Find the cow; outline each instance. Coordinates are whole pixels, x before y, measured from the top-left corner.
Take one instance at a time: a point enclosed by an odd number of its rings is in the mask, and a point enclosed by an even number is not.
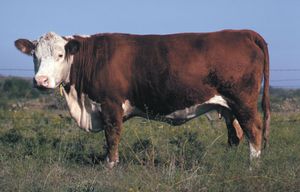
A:
[[[123,123],[132,117],[139,116],[166,122],[173,125],[180,125],[211,110],[216,110],[224,117],[228,131],[228,145],[238,145],[244,134],[248,140],[250,151],[250,160],[256,159],[260,157],[263,145],[267,143],[269,137],[270,117],[269,82],[269,58],[267,44],[259,34],[251,30],[223,30],[218,32],[200,33],[184,33],[161,35],[143,35],[112,33],[103,33],[87,36],[76,35],[70,36],[61,36],[53,32],[47,33],[36,40],[19,39],[15,41],[16,48],[22,52],[33,57],[35,69],[34,85],[39,88],[54,89],[61,86],[71,115],[80,127],[87,131],[96,132],[104,130],[107,144],[107,164],[111,168],[119,162],[118,149]],[[257,105],[262,85],[262,110],[264,115],[262,120]]]

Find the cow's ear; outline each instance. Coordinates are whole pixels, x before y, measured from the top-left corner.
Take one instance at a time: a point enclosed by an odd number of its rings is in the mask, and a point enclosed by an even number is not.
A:
[[[68,53],[72,55],[78,52],[80,48],[80,42],[76,40],[70,40],[65,46],[66,53],[68,54]]]
[[[32,55],[34,48],[35,50],[36,45],[37,44],[29,40],[25,39],[19,39],[15,41],[15,47],[22,52],[28,55]]]

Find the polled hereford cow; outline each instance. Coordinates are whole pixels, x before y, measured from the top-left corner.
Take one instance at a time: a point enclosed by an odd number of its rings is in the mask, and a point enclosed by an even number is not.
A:
[[[61,84],[71,115],[81,127],[88,131],[97,131],[104,130],[108,147],[107,161],[109,166],[113,167],[118,161],[118,146],[120,139],[123,122],[134,116],[139,116],[162,120],[174,125],[181,124],[211,110],[217,110],[224,117],[228,130],[228,141],[230,145],[237,145],[244,133],[248,139],[250,145],[250,159],[257,158],[261,155],[262,141],[267,141],[269,133],[270,114],[269,91],[269,59],[267,45],[262,37],[254,31],[246,30],[226,30],[212,33],[188,33],[164,35],[136,35],[111,33],[99,34],[88,36],[60,36],[52,32],[48,33],[34,41],[19,39],[15,41],[15,46],[22,52],[33,57],[36,74],[34,80],[36,86],[40,88],[58,88]],[[262,105],[265,120],[262,122],[257,106],[262,80],[264,82]]]

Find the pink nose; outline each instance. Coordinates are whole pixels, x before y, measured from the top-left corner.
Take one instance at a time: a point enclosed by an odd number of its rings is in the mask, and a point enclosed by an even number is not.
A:
[[[38,86],[40,86],[47,87],[49,83],[48,78],[49,77],[45,76],[41,75],[42,76],[36,76],[35,79]]]

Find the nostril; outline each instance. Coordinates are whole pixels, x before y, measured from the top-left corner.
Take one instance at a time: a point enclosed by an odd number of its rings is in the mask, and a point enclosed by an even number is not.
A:
[[[37,85],[40,86],[48,86],[48,77],[46,76],[36,76],[35,79]]]
[[[43,83],[47,83],[48,82],[48,78],[43,78],[42,81]]]

